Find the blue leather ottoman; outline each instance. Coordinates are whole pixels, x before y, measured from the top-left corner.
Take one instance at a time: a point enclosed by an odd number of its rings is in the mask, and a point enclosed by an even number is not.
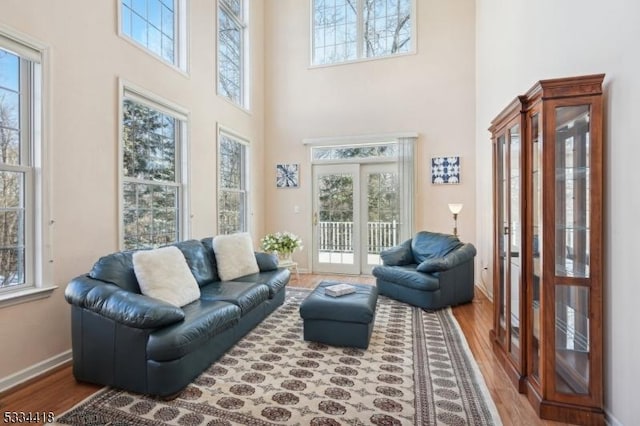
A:
[[[324,294],[325,287],[340,283],[333,281],[322,281],[300,305],[300,314],[303,319],[304,333],[304,340],[319,342],[334,346],[346,346],[366,349],[368,347],[374,324],[378,290],[376,286],[357,284],[352,284],[357,292],[337,297],[328,296]]]

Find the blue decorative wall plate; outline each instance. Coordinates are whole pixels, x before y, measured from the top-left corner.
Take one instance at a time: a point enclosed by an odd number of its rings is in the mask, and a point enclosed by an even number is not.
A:
[[[297,188],[299,185],[299,164],[277,164],[276,169],[276,188]]]
[[[460,183],[460,157],[456,156],[450,156],[446,157],[433,157],[431,166],[432,184],[456,184]]]

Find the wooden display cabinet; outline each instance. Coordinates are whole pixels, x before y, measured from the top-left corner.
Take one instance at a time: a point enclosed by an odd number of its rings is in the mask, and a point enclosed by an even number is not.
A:
[[[602,334],[603,286],[603,240],[602,233],[603,199],[602,85],[604,74],[539,81],[524,95],[518,97],[493,120],[491,125],[494,165],[493,189],[494,193],[494,327],[490,335],[496,353],[519,392],[525,393],[541,418],[580,424],[604,424],[603,397],[603,338]]]

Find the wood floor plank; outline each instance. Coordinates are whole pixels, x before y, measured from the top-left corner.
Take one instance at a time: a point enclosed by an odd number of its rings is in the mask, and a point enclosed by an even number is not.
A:
[[[537,416],[524,395],[519,394],[509,380],[493,353],[489,339],[489,331],[492,327],[492,303],[478,290],[474,302],[453,308],[454,314],[467,340],[481,371],[504,425],[521,425],[525,426],[546,425],[562,426],[566,424],[539,420]],[[0,394],[0,409],[1,413],[16,411],[31,412],[53,411],[57,416],[99,390],[99,386],[78,382],[73,378],[71,365],[56,370],[26,385]],[[300,274],[300,278],[292,278],[290,285],[295,287],[314,288],[320,280],[328,279],[345,282],[375,284],[373,277],[365,276],[322,275]]]

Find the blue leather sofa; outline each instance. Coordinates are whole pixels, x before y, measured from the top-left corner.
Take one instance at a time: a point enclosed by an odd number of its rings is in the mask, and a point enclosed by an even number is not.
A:
[[[471,243],[462,244],[456,236],[445,234],[423,231],[417,233],[413,238],[405,241],[399,245],[381,252],[383,265],[374,267],[372,272],[376,279],[376,283],[380,294],[423,308],[433,310],[456,305],[472,301],[474,297],[474,269],[473,260],[477,251]]]
[[[200,288],[201,298],[181,308],[141,294],[133,268],[132,251],[117,252],[100,258],[89,273],[73,279],[65,289],[65,298],[71,305],[73,372],[77,380],[105,385],[154,396],[168,397],[176,394],[221,356],[243,336],[283,303],[291,271],[277,267],[277,258],[271,254],[255,253],[260,272],[230,281],[219,281],[211,237],[200,241],[190,240],[173,244],[181,250]]]

